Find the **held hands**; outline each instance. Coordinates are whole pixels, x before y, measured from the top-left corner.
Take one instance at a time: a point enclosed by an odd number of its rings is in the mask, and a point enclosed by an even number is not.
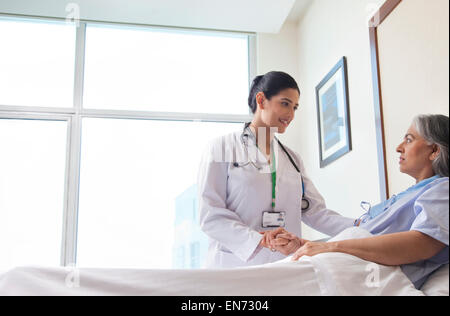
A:
[[[259,232],[264,235],[260,243],[261,246],[268,248],[274,251],[278,251],[285,255],[289,255],[295,252],[309,241],[302,239],[291,233],[282,228],[279,228],[273,231]]]
[[[264,235],[260,243],[261,246],[268,248],[274,251],[278,251],[286,256],[292,254],[293,254],[291,261],[298,261],[303,256],[313,256],[321,253],[337,251],[333,247],[334,243],[318,242],[312,242],[298,237],[282,228],[271,231],[259,232]]]

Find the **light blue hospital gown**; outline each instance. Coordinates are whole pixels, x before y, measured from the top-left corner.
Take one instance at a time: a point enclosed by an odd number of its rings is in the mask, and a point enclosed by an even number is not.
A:
[[[408,277],[417,289],[421,287],[431,273],[449,261],[449,177],[443,177],[435,176],[418,183],[401,193],[384,202],[372,207],[368,213],[363,217],[360,226],[375,235],[380,235],[413,230],[421,232],[447,245],[445,248],[432,258],[410,264],[401,265],[402,270]]]

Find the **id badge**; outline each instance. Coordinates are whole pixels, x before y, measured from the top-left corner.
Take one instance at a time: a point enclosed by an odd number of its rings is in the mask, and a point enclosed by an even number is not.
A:
[[[262,222],[262,227],[265,228],[270,228],[285,227],[285,217],[286,213],[282,211],[281,212],[265,211],[264,213],[263,211]]]

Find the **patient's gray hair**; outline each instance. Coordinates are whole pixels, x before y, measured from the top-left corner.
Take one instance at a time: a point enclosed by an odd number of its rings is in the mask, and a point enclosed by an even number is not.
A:
[[[422,137],[430,144],[436,144],[440,148],[440,152],[437,158],[432,162],[433,171],[438,175],[446,177],[449,177],[449,117],[444,115],[419,115],[414,118],[413,123],[421,137]]]

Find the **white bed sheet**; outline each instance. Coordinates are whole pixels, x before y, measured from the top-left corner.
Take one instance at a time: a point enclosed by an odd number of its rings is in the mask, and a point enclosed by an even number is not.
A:
[[[350,255],[339,253],[326,253],[311,257],[305,257],[297,262],[290,262],[288,258],[280,262],[258,266],[230,269],[174,270],[150,269],[71,269],[59,267],[18,267],[0,275],[0,295],[125,295],[196,296],[288,296],[359,295],[425,295],[416,289],[399,267],[384,266],[365,261]],[[371,236],[368,232],[358,228],[352,228],[341,233],[331,240]]]

